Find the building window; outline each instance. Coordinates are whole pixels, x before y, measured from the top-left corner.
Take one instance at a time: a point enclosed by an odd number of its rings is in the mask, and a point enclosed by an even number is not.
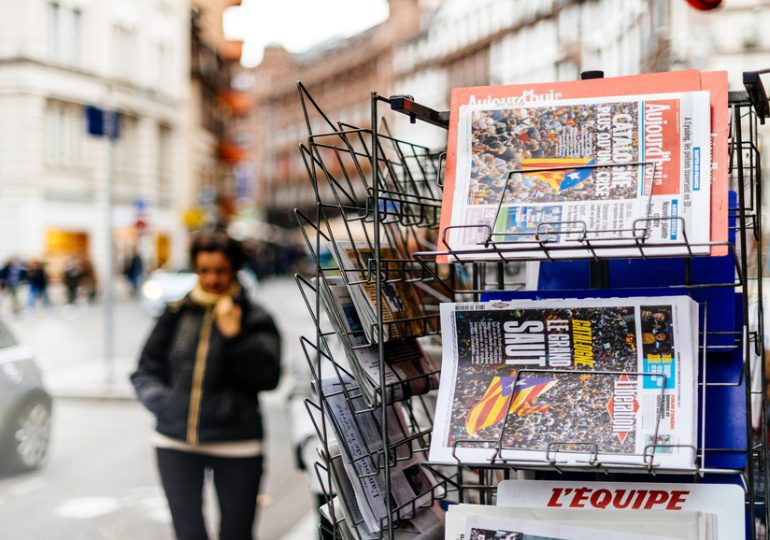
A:
[[[113,62],[115,70],[115,76],[125,80],[132,80],[135,74],[135,60],[137,52],[136,31],[121,24],[117,24],[113,26],[112,39],[112,50]]]
[[[158,125],[158,140],[157,173],[157,189],[159,206],[168,206],[171,201],[172,158],[173,146],[172,142],[173,132],[169,126],[163,125]]]
[[[45,116],[45,157],[50,162],[70,164],[82,164],[84,159],[83,147],[85,135],[85,120],[82,105],[54,100],[49,100],[46,105]]]
[[[136,176],[139,165],[138,152],[138,121],[136,117],[130,115],[122,114],[121,117],[120,136],[116,145],[114,159],[117,178],[119,184],[126,184],[134,181]]]
[[[63,6],[58,2],[48,2],[47,7],[47,56],[50,61],[57,62],[63,61],[71,65],[79,66],[82,61],[83,12],[80,8],[68,8]]]
[[[160,91],[169,91],[169,83],[173,76],[172,72],[171,51],[169,44],[165,43],[156,43],[156,60],[157,64],[156,81],[155,88]]]
[[[49,2],[47,5],[47,24],[48,28],[47,37],[47,48],[48,58],[51,60],[58,60],[59,56],[61,40],[61,5],[57,2]]]
[[[73,65],[80,66],[82,62],[82,50],[83,18],[82,11],[77,8],[70,10],[70,19],[71,23],[69,48],[70,52],[70,60]]]

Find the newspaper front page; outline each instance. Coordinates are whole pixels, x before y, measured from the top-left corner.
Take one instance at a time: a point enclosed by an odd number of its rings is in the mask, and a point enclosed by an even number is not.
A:
[[[534,467],[556,465],[589,466],[598,462],[607,467],[636,468],[649,464],[665,469],[693,469],[696,437],[697,339],[697,304],[687,297],[656,297],[648,298],[578,299],[442,304],[443,361],[429,460],[439,463],[484,463],[502,459]]]
[[[452,250],[480,250],[490,241],[501,249],[518,248],[517,255],[544,258],[537,241],[551,245],[577,248],[551,251],[553,257],[589,256],[585,241],[593,247],[634,244],[636,240],[650,244],[672,244],[658,248],[646,248],[645,254],[686,253],[681,243],[710,242],[711,180],[710,104],[708,91],[678,93],[529,102],[503,99],[479,100],[459,107],[453,189],[444,196],[452,197],[448,236]],[[598,250],[599,254],[621,256],[641,254],[638,248]],[[496,258],[496,252],[473,254],[470,258]],[[709,253],[709,245],[694,249],[694,253]]]
[[[435,326],[432,320],[421,321],[422,312],[420,298],[414,285],[405,281],[401,265],[397,262],[401,257],[393,247],[383,243],[380,248],[381,271],[382,279],[380,290],[384,341],[422,336]],[[373,344],[379,342],[375,328],[377,323],[377,290],[374,273],[375,268],[373,262],[375,255],[374,249],[368,243],[354,243],[346,241],[338,241],[330,248],[348,285],[349,292],[361,322],[362,328],[369,342]]]

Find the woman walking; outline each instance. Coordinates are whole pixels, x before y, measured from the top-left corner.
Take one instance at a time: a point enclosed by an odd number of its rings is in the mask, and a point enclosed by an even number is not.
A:
[[[174,529],[179,540],[204,540],[208,538],[202,512],[204,472],[211,469],[221,515],[220,540],[247,540],[253,538],[257,496],[263,469],[263,429],[258,399],[258,392],[276,388],[280,374],[280,336],[272,319],[263,309],[246,298],[235,277],[244,259],[238,244],[222,232],[205,232],[194,238],[191,249],[191,260],[198,275],[198,284],[184,299],[169,306],[159,319],[142,352],[137,371],[130,376],[140,400],[157,418],[156,431],[153,438],[161,481],[170,507]]]

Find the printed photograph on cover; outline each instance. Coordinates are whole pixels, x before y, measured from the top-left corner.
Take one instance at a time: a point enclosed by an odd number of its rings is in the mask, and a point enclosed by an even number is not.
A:
[[[616,371],[632,373],[637,371],[636,333],[634,307],[630,305],[609,308],[561,309],[524,309],[508,311],[455,311],[455,320],[458,354],[457,362],[463,368],[456,382],[448,443],[451,447],[459,440],[474,438],[483,440],[499,438],[506,415],[506,402],[511,401],[502,443],[503,447],[544,450],[552,443],[575,441],[598,445],[598,451],[610,453],[634,453],[636,446],[635,433],[629,430],[618,436],[608,406],[621,379],[613,375],[528,372],[527,369],[554,370]],[[625,376],[624,384],[634,390],[637,376]],[[514,328],[522,330],[518,333],[505,332]]]
[[[643,170],[636,166],[601,168],[580,168],[613,163],[615,158],[622,156],[622,163],[637,163],[640,157],[639,137],[640,101],[554,105],[471,111],[471,162],[468,204],[498,204],[501,198],[504,204],[535,202],[539,203],[632,199],[637,198]],[[526,171],[512,178],[506,191],[505,186],[511,171]]]
[[[374,405],[379,403],[379,397],[382,393],[380,386],[380,368],[378,347],[369,345],[363,332],[363,328],[348,290],[341,277],[330,277],[321,282],[320,291],[324,308],[343,346],[354,375],[369,404]],[[433,360],[425,353],[415,337],[401,340],[392,340],[384,343],[385,369],[385,398],[388,403],[404,400],[414,395],[421,395],[438,388],[439,378],[439,371]]]
[[[566,540],[564,537],[558,538],[554,536],[544,536],[529,534],[524,532],[501,530],[483,529],[473,527],[475,528],[471,528],[469,536],[470,540]]]
[[[594,540],[600,536],[603,540],[659,540],[676,538],[689,539],[708,538],[699,534],[706,530],[706,524],[699,514],[688,512],[674,518],[670,528],[663,534],[658,523],[650,523],[635,527],[629,527],[615,514],[610,521],[609,511],[606,515],[608,522],[602,522],[602,515],[594,511],[583,511],[582,521],[577,516],[581,510],[554,510],[538,511],[505,509],[498,507],[490,513],[482,511],[475,515],[470,513],[467,517],[465,539],[479,540]],[[509,511],[509,517],[503,517],[505,510]]]
[[[442,305],[444,354],[434,430],[431,445],[431,461],[453,462],[459,459],[490,461],[498,448],[503,459],[537,460],[558,453],[575,462],[600,455],[625,463],[642,465],[645,451],[654,454],[654,463],[683,469],[692,466],[693,452],[676,446],[694,444],[695,393],[697,367],[693,344],[698,322],[692,320],[691,300],[683,296],[651,299],[605,299],[498,302]]]
[[[685,233],[690,243],[710,241],[709,226],[701,227],[700,219],[708,219],[710,207],[710,146],[709,93],[701,91],[637,96],[614,96],[531,102],[511,102],[503,99],[455,105],[458,109],[452,179],[445,195],[451,202],[441,227],[453,226],[448,238],[454,250],[487,249],[488,242],[505,243],[544,241],[585,249],[580,242],[591,239],[603,247],[639,239],[665,250],[668,244],[681,244]],[[565,249],[560,256],[572,256],[578,253]],[[698,227],[691,226],[697,212]],[[708,253],[708,247],[697,248]]]
[[[435,319],[424,317],[419,294],[412,283],[407,282],[400,262],[393,262],[403,259],[394,248],[384,244],[380,247],[381,275],[380,295],[382,308],[383,331],[385,340],[417,337],[435,330]],[[340,241],[331,252],[341,259],[337,261],[347,283],[351,283],[348,287],[365,335],[370,343],[377,343],[377,337],[373,327],[376,323],[377,291],[374,274],[372,276],[374,251],[367,243],[356,244]]]

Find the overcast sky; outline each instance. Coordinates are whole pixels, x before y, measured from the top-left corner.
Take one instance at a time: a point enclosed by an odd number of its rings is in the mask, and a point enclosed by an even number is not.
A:
[[[260,63],[264,47],[269,44],[277,43],[282,45],[291,52],[301,52],[324,40],[334,37],[346,37],[366,29],[379,23],[386,19],[388,14],[388,0],[243,0],[242,5],[229,10],[225,13],[224,22],[225,34],[230,39],[244,39],[243,65],[254,66]]]

